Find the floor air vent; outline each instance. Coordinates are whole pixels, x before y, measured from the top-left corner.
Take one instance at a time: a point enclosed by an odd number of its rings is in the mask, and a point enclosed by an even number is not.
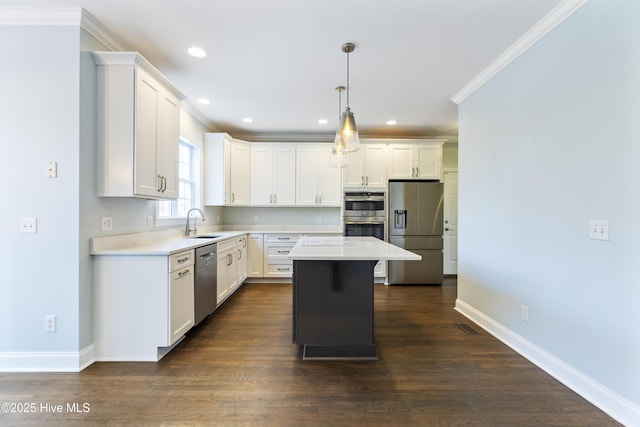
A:
[[[470,335],[477,335],[480,333],[468,324],[464,323],[455,324],[466,333]]]

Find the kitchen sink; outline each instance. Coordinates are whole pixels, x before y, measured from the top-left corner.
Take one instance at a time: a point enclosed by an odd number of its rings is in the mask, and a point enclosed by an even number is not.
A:
[[[200,238],[205,239],[212,239],[222,237],[222,235],[198,235],[194,236],[189,236],[185,238],[195,239],[193,238],[198,239]]]

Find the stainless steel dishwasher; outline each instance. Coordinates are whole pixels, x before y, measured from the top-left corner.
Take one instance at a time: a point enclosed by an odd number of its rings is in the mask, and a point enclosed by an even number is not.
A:
[[[197,325],[215,310],[217,302],[217,244],[211,244],[196,249],[194,294],[195,296],[195,324]]]

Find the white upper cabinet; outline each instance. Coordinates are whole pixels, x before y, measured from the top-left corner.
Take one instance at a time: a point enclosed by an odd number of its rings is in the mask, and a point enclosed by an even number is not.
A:
[[[442,148],[444,140],[430,140],[426,141],[419,141],[408,143],[390,143],[388,161],[389,179],[434,179],[441,180]]]
[[[303,206],[328,206],[339,207],[341,204],[341,172],[339,168],[330,167],[330,159],[332,144],[301,144],[296,147],[296,205]]]
[[[226,205],[249,205],[251,201],[251,143],[234,139],[225,133],[204,133],[204,195],[205,205],[221,206]]]
[[[295,146],[291,144],[253,143],[251,149],[251,204],[255,206],[291,206],[295,204],[295,175],[296,157]]]
[[[360,150],[347,154],[348,165],[344,170],[344,187],[357,187],[380,188],[385,188],[387,184],[387,146],[384,144],[362,143]]]
[[[136,52],[94,52],[93,56],[97,67],[97,177],[96,193],[100,197],[137,197],[153,199],[175,199],[178,195],[178,157],[180,101],[184,96],[157,70]]]

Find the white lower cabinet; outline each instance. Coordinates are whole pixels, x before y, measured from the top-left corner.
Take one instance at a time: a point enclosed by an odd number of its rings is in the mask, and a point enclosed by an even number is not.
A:
[[[264,243],[263,234],[249,234],[247,239],[248,247],[248,251],[247,255],[248,259],[248,266],[247,271],[248,277],[263,277],[264,273],[263,241]]]
[[[217,304],[221,304],[226,299],[238,288],[247,277],[248,255],[247,235],[242,236],[218,242],[217,247],[218,256],[217,269]]]
[[[194,250],[188,250],[172,255],[115,255],[95,256],[94,264],[94,338],[97,361],[157,361],[165,355],[194,324]]]

